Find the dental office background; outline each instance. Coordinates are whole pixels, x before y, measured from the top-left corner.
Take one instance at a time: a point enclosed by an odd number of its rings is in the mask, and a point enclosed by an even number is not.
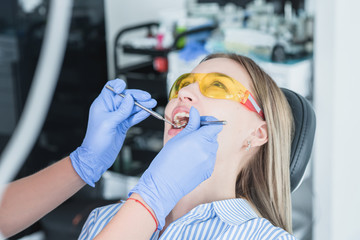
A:
[[[360,131],[359,97],[360,79],[359,69],[360,43],[360,0],[306,0],[280,1],[244,0],[234,1],[158,0],[74,0],[71,22],[64,59],[46,119],[32,149],[26,158],[15,179],[34,173],[68,154],[80,144],[85,134],[89,107],[107,80],[119,77],[127,80],[129,88],[138,88],[150,91],[159,104],[155,110],[162,113],[166,104],[168,88],[177,76],[192,69],[205,54],[216,51],[232,51],[250,56],[257,62],[282,86],[293,90],[305,96],[313,105],[317,115],[317,127],[313,153],[302,184],[293,194],[293,217],[294,235],[299,239],[360,239],[360,156],[358,150]],[[42,45],[50,0],[0,0],[0,153],[4,150],[18,123],[30,89]],[[106,173],[94,189],[87,187],[35,224],[11,239],[76,239],[88,215],[93,208],[123,199],[162,146],[162,123],[153,119],[148,119],[128,132],[127,139],[113,167]],[[177,39],[178,34],[197,29],[198,33]]]

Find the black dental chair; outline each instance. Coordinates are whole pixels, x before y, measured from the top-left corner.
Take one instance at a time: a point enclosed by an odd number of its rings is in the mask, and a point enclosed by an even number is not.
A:
[[[291,183],[291,191],[293,192],[301,183],[307,165],[309,161],[312,150],[315,132],[316,124],[316,119],[314,111],[309,102],[305,98],[298,94],[288,89],[282,88],[282,90],[286,97],[291,107],[295,123],[295,131],[294,136],[291,147],[290,177]]]
[[[312,177],[309,175],[305,178],[305,170],[309,162],[315,134],[316,120],[314,111],[309,103],[305,98],[290,90],[282,88],[282,90],[286,97],[291,107],[295,123],[295,131],[291,149],[290,175],[292,198],[293,234],[299,239],[311,239],[312,237],[313,216],[312,211],[312,199],[313,195],[312,188]]]

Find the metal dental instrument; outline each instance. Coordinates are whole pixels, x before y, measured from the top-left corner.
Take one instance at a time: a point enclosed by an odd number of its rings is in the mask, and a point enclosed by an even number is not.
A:
[[[158,113],[147,108],[135,101],[135,105],[136,105],[144,110],[149,113],[156,118],[160,120],[162,120],[171,125],[175,128],[180,128],[186,125],[188,123],[185,123],[181,125],[177,125],[166,119]],[[226,125],[227,123],[227,122],[223,120],[218,120],[220,121],[202,121],[201,120],[200,125],[219,124]],[[105,87],[115,93],[116,93],[114,89],[111,86],[107,85]],[[124,98],[125,96],[125,95],[121,93],[117,94]]]
[[[149,109],[143,106],[137,102],[135,100],[135,105],[136,105],[144,110],[149,113],[156,118],[164,121],[177,128],[177,126],[168,120],[166,119],[156,112]],[[106,88],[114,92],[115,93],[116,93],[114,89],[108,85],[106,85]],[[125,96],[125,95],[121,93],[117,94],[124,98]]]

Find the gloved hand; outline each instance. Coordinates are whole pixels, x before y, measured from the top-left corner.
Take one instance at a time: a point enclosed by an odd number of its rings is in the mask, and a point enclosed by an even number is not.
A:
[[[144,106],[150,108],[155,107],[156,101],[152,99],[149,93],[139,90],[124,90],[126,86],[125,82],[119,79],[115,79],[106,83],[116,90],[116,94],[108,89],[104,87],[100,95],[95,99],[90,108],[87,130],[85,137],[81,146],[71,153],[70,157],[73,167],[82,179],[88,184],[94,188],[95,182],[99,180],[101,176],[114,162],[123,144],[126,133],[130,127],[140,122],[149,116],[149,113],[134,105],[134,99]],[[125,99],[118,95],[119,92],[125,94]]]
[[[151,208],[154,211],[159,222],[159,229],[163,228],[165,222],[165,218],[181,198],[190,192],[202,182],[210,177],[213,171],[215,163],[218,146],[217,139],[217,135],[222,129],[222,125],[208,125],[200,127],[200,120],[217,120],[213,117],[200,117],[199,113],[193,106],[190,111],[190,116],[188,124],[180,133],[168,141],[144,173],[135,187],[130,191],[129,196],[133,193],[138,193]]]

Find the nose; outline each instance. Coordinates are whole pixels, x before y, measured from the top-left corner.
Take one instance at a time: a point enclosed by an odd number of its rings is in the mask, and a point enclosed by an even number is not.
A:
[[[186,102],[194,102],[198,100],[198,94],[200,94],[199,84],[196,82],[180,89],[178,93],[178,97],[181,101]]]

